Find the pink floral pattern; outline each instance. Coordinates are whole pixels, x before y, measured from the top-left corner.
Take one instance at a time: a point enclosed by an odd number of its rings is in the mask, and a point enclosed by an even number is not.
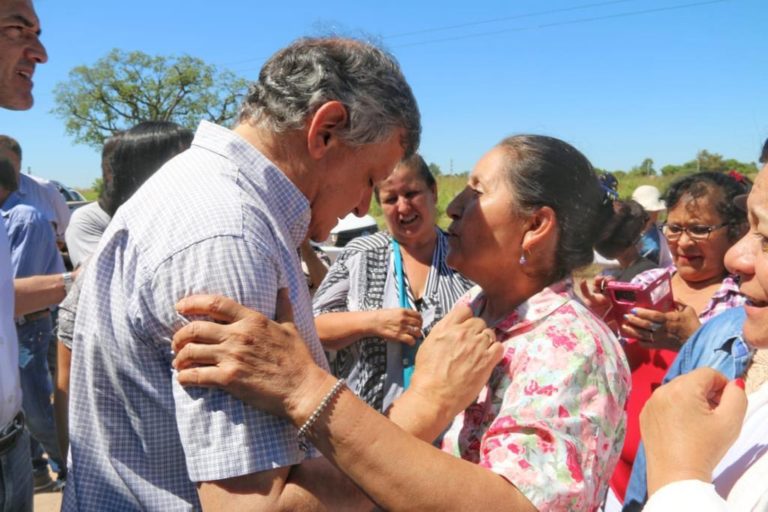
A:
[[[519,489],[540,511],[596,511],[603,501],[611,474],[619,456],[625,433],[624,405],[630,388],[630,374],[621,346],[606,325],[589,311],[574,295],[569,281],[564,281],[545,289],[521,305],[496,326],[497,337],[505,343],[505,356],[474,403],[455,419],[443,440],[443,450],[497,472]],[[462,301],[471,305],[476,314],[482,310],[486,297],[475,287]]]

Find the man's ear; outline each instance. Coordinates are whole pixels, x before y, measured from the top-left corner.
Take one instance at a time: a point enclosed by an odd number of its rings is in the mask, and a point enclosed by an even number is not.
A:
[[[526,254],[531,254],[542,255],[550,250],[550,247],[554,247],[557,237],[557,219],[554,211],[551,207],[543,206],[533,213],[529,220],[529,225],[528,230],[524,233],[522,243],[522,248]]]
[[[317,160],[323,158],[329,149],[340,143],[339,133],[347,127],[349,119],[346,107],[340,101],[330,101],[323,104],[311,117],[308,121],[307,140],[307,146],[310,157]]]

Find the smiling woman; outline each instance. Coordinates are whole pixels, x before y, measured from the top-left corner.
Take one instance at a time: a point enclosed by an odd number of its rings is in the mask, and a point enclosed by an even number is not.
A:
[[[632,390],[627,407],[628,419],[627,436],[619,463],[611,482],[612,491],[623,501],[640,439],[639,414],[651,394],[660,384],[682,345],[702,324],[730,308],[743,304],[744,299],[733,276],[729,274],[724,262],[725,253],[746,230],[746,215],[735,204],[734,198],[747,192],[748,183],[722,173],[704,172],[682,178],[671,185],[664,196],[669,212],[663,230],[672,254],[673,266],[648,270],[637,275],[630,283],[648,285],[665,273],[671,274],[672,293],[678,307],[672,311],[657,311],[641,308],[634,308],[621,326],[621,332],[626,338],[625,351],[632,370]]]
[[[389,177],[378,184],[374,192],[383,212],[388,231],[356,239],[347,245],[330,270],[314,298],[315,322],[320,339],[326,349],[332,351],[331,364],[334,375],[347,378],[348,386],[373,407],[381,411],[386,410],[407,385],[412,370],[417,347],[433,326],[444,316],[471,285],[469,281],[446,265],[447,242],[445,234],[435,226],[437,187],[435,179],[421,156],[417,154],[400,163]]]

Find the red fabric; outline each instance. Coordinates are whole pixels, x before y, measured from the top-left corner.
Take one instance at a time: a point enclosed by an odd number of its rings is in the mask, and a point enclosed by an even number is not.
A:
[[[639,414],[652,393],[661,383],[667,371],[678,354],[674,351],[642,348],[639,343],[634,340],[628,340],[624,348],[630,366],[632,378],[632,388],[626,405],[627,415],[627,428],[624,445],[617,465],[610,482],[611,488],[623,503],[627,486],[630,478],[635,456],[640,440]]]

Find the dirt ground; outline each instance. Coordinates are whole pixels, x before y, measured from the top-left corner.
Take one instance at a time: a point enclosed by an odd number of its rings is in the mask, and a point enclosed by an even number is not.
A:
[[[34,495],[34,512],[58,512],[60,511],[63,494],[62,492],[52,492],[50,493],[39,493]]]

